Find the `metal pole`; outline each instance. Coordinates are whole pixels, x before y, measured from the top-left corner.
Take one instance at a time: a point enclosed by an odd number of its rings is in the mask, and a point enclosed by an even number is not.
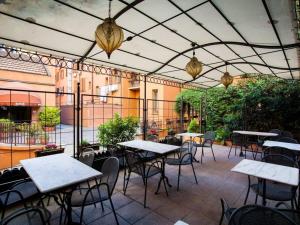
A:
[[[80,82],[77,82],[77,106],[76,110],[77,112],[77,116],[76,120],[77,124],[77,152],[76,151],[77,158],[79,158],[79,154],[80,140]]]
[[[147,126],[147,94],[146,96],[147,89],[146,87],[147,83],[146,79],[148,78],[144,77],[144,95],[143,110],[143,140],[146,140]]]
[[[181,96],[181,105],[180,118],[180,122],[181,132],[185,131],[184,130],[183,123],[183,118],[184,114],[183,109],[183,96]]]
[[[200,105],[199,114],[199,118],[200,132],[201,134],[203,132],[202,125],[203,125],[202,122],[202,100],[203,100],[201,95],[200,100]]]

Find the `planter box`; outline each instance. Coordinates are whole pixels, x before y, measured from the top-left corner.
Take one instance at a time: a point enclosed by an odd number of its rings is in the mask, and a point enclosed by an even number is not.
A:
[[[55,128],[55,126],[51,127],[44,126],[43,129],[46,133],[47,132],[55,131],[56,126]]]
[[[41,157],[49,155],[64,153],[64,148],[57,148],[59,149],[47,150],[43,150],[35,151],[35,156],[37,157]]]
[[[99,150],[99,144],[95,143],[97,144],[92,144],[88,145],[80,146],[80,149],[91,148],[94,150]]]

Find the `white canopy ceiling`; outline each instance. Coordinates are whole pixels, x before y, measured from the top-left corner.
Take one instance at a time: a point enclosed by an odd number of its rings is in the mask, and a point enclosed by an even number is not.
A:
[[[289,68],[298,68],[299,64],[297,48],[283,50],[280,46],[297,43],[295,32],[294,10],[293,1],[279,0],[184,0],[144,0],[118,17],[116,21],[124,30],[125,40],[120,49],[113,52],[109,60],[104,52],[96,45],[88,52],[94,41],[94,33],[96,28],[108,14],[108,0],[0,0],[0,44],[42,53],[66,57],[77,60],[86,55],[85,62],[89,62],[112,67],[124,68],[146,74],[150,73],[163,65],[170,59],[181,52],[191,48],[191,43],[195,42],[199,45],[215,42],[219,42],[219,44],[196,49],[196,56],[204,65],[202,75],[192,83],[204,87],[211,87],[217,85],[225,69],[225,62],[232,63],[227,69],[230,74],[235,76],[247,73],[254,74],[260,73],[269,74],[287,79],[300,79],[298,70],[289,70]],[[156,76],[163,77],[181,82],[191,81],[191,77],[184,70],[193,53],[189,51],[173,60],[156,72]],[[118,13],[134,0],[113,0],[112,5],[112,16]],[[252,47],[247,44],[278,46],[280,48],[262,48]],[[241,42],[245,45],[226,44],[222,42]],[[133,37],[132,41],[125,41],[129,37]]]

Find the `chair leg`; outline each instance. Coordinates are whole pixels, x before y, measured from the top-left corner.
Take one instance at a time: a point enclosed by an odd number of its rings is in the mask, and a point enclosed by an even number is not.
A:
[[[201,159],[201,161],[200,161],[202,165],[202,159],[204,155],[204,150],[202,146]]]
[[[212,156],[213,154],[214,161],[216,161],[214,153],[212,146],[211,145]]]
[[[233,146],[231,145],[230,149],[229,150],[228,159],[229,159],[231,151]]]
[[[145,178],[145,181],[143,178],[145,186],[144,195],[144,208],[146,208],[147,192],[147,178]]]
[[[236,157],[237,146],[235,146],[235,155]]]
[[[256,193],[255,202],[256,205],[257,203],[258,197],[258,193]]]
[[[126,192],[128,185],[131,173],[131,171],[129,171],[128,176],[126,179],[127,180],[125,186],[124,190],[124,194],[125,196]]]
[[[179,165],[178,177],[177,186],[177,191],[179,191],[179,185],[181,173],[181,165]]]
[[[193,163],[191,164],[194,176],[196,183],[197,185],[198,183],[197,179],[194,168]]]
[[[119,224],[115,210],[111,197],[109,197],[109,199],[113,213],[116,221],[117,225],[119,225]]]

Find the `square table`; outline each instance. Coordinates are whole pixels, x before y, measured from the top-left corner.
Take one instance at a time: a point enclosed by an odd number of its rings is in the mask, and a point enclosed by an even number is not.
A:
[[[294,151],[300,151],[300,144],[291,143],[275,141],[270,141],[268,140],[263,143],[264,148],[265,147],[280,147],[288,149]]]
[[[231,171],[239,173],[257,177],[266,180],[274,181],[277,182],[293,186],[298,186],[299,184],[299,169],[297,168],[289,167],[275,164],[258,161],[252,160],[244,159],[240,162],[237,165],[231,169]],[[263,190],[263,205],[267,204],[266,203],[265,196],[265,183],[264,181]],[[248,192],[247,195],[249,193],[249,189],[248,188]]]
[[[22,160],[20,162],[23,167],[37,187],[41,193],[45,193],[74,185],[92,178],[102,175],[102,173],[92,168],[69,156],[63,153],[62,154],[58,154],[47,156]]]
[[[171,186],[169,183],[168,179],[165,175],[165,154],[169,153],[180,148],[180,146],[171,145],[167,144],[158,143],[149,141],[139,140],[131,140],[133,141],[121,142],[117,144],[128,148],[138,149],[151,152],[162,155],[162,175],[159,181],[158,187],[156,193],[158,193],[160,186],[162,180],[165,186],[165,179],[167,183],[170,188]],[[169,194],[166,191],[167,195]]]
[[[233,133],[237,133],[245,136],[249,135],[250,136],[267,137],[274,137],[279,135],[275,133],[265,132],[250,131],[242,130],[234,130]],[[241,145],[240,157],[242,157],[243,156],[242,147]],[[243,142],[245,142],[244,140]]]
[[[70,187],[78,184],[89,179],[101,176],[102,173],[92,168],[69,156],[63,153],[62,154],[58,154],[47,156],[22,160],[19,161],[37,187],[41,193],[47,193],[52,191]],[[72,220],[71,211],[71,192],[66,192],[66,197],[67,207],[66,211],[67,211],[68,224],[73,224]]]

